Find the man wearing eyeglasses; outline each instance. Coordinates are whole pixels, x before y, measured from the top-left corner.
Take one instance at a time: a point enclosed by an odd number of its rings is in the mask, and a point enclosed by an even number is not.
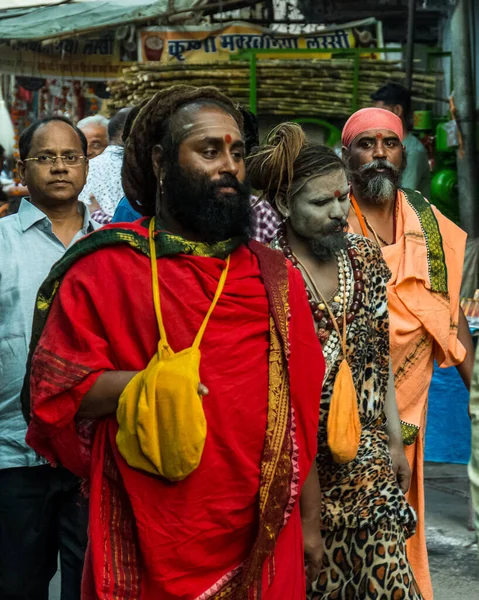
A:
[[[20,393],[25,373],[36,296],[39,287],[56,261],[79,239],[99,227],[90,217],[88,210],[77,198],[85,184],[88,169],[87,142],[83,133],[64,117],[51,117],[34,123],[22,133],[19,142],[20,158],[18,168],[23,185],[29,186],[30,198],[22,200],[17,214],[6,217],[0,221],[0,391],[0,599],[5,600],[47,600],[49,583],[56,571],[59,551],[62,575],[62,600],[79,600],[84,550],[86,546],[87,508],[80,493],[79,480],[63,467],[53,468],[25,444],[26,424],[21,412]]]

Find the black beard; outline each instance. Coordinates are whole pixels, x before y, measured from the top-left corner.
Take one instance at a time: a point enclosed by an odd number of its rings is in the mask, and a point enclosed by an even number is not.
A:
[[[362,197],[367,200],[372,204],[384,204],[390,201],[394,200],[398,188],[401,171],[394,165],[388,161],[383,159],[378,159],[362,166],[353,174],[353,178],[359,189]],[[384,169],[384,173],[377,173],[375,169]]]
[[[246,241],[251,238],[253,229],[253,213],[250,200],[250,187],[247,182],[241,183],[232,174],[224,174],[220,180],[212,181],[208,175],[200,172],[187,171],[175,162],[168,166],[163,182],[163,190],[164,194],[161,202],[165,201],[170,216],[174,218],[185,230],[198,236],[201,240],[211,244],[234,237],[241,237]],[[219,188],[234,188],[235,194],[219,193]]]
[[[339,251],[346,248],[346,236],[345,232],[340,232],[338,233],[331,233],[315,237],[308,240],[308,243],[312,252],[320,261],[324,262],[329,260]]]

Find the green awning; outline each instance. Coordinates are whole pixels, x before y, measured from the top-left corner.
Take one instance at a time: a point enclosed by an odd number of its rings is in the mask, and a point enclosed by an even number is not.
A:
[[[108,28],[144,22],[153,19],[164,17],[170,12],[175,13],[208,4],[205,0],[176,0],[172,2],[165,0],[90,0],[81,2],[70,2],[61,4],[27,8],[14,8],[0,11],[0,41],[14,40],[35,41],[68,37],[80,34],[86,34]]]

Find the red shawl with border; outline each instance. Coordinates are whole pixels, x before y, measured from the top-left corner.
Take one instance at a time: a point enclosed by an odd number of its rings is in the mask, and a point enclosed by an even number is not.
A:
[[[182,482],[172,483],[129,467],[118,452],[115,441],[118,426],[114,415],[91,423],[75,418],[82,398],[100,374],[108,370],[139,370],[145,368],[156,349],[158,334],[153,307],[149,256],[131,239],[148,235],[143,225],[135,224],[121,229],[121,243],[98,246],[90,254],[82,251],[58,283],[54,283],[47,321],[31,360],[30,381],[32,419],[27,436],[28,443],[53,463],[59,462],[88,481],[90,497],[90,539],[83,584],[83,600],[189,600],[258,598],[299,600],[305,597],[301,526],[297,499],[316,453],[316,436],[324,362],[315,334],[301,275],[276,252],[253,242],[250,247],[240,246],[232,254],[226,286],[208,326],[201,347],[201,379],[210,392],[203,402],[209,429],[202,460],[197,470]],[[164,322],[174,351],[190,346],[214,294],[225,261],[219,258],[180,254],[159,259],[159,278]],[[85,238],[91,244],[102,231]],[[41,289],[37,303],[46,307]]]

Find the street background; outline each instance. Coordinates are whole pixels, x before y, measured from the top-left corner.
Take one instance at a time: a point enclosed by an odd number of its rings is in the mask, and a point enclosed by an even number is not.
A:
[[[467,475],[467,467],[463,465],[442,463],[426,463],[425,469],[426,489],[426,522],[430,564],[435,596],[435,600],[479,600],[479,555],[474,533],[468,529],[469,513],[469,483]],[[60,578],[58,573],[51,585],[50,600],[60,600]]]

